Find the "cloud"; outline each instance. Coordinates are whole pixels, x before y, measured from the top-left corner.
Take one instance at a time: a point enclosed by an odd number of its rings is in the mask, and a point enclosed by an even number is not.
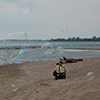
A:
[[[58,4],[51,4],[51,7],[58,9],[64,9],[66,8],[62,5]]]
[[[15,2],[13,3],[18,2],[21,0],[0,0],[2,2],[12,2],[10,3]]]
[[[45,39],[49,38],[64,37],[66,38],[76,36],[84,37],[89,36],[87,37],[94,35],[94,34],[98,35],[100,32],[100,5],[99,7],[100,1],[98,0],[58,0],[31,0],[31,1],[33,5],[33,10],[29,15],[24,17],[19,14],[18,12],[18,8],[20,0],[4,0],[0,1],[0,23],[0,32],[5,33],[3,34],[14,32],[21,30],[22,30],[28,33],[30,39],[31,38],[40,38]],[[62,31],[61,31],[64,27],[68,27],[68,32],[66,33],[62,33]]]
[[[0,1],[0,14],[3,15],[7,16],[11,16],[15,14],[16,14],[16,13],[18,10],[17,4],[12,2],[8,2]]]

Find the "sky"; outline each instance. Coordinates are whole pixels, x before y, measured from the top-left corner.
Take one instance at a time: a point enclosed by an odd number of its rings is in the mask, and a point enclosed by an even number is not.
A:
[[[0,0],[0,39],[4,39],[6,35],[17,32],[21,31],[25,32],[28,36],[29,39],[40,39],[44,40],[54,38],[54,39],[59,38],[67,38],[71,37],[90,38],[94,36],[99,37],[100,37],[100,0]],[[66,29],[64,28],[68,28],[68,30],[64,32],[62,30]]]

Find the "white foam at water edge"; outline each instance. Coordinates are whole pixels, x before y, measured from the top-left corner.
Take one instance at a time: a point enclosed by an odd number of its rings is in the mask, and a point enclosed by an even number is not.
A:
[[[100,50],[94,50],[92,51],[99,52],[100,52]]]
[[[3,65],[3,63],[0,63],[0,65]]]
[[[89,50],[83,50],[71,49],[64,49],[64,51],[68,51],[75,52],[87,51]]]

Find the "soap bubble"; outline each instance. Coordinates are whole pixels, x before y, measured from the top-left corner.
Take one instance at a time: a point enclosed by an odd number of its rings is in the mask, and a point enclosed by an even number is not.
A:
[[[58,46],[57,49],[57,50],[59,54],[63,54],[64,52],[64,50],[62,46]]]
[[[42,46],[42,47],[44,54],[49,54],[53,53],[54,49],[52,44],[49,42],[45,42]]]
[[[64,33],[68,31],[68,28],[66,27],[62,29],[62,33],[63,31]]]
[[[2,75],[0,75],[0,78],[4,76]]]
[[[29,0],[22,0],[19,5],[19,10],[18,11],[21,16],[25,16],[29,15],[32,11],[33,9],[33,5],[31,1]]]
[[[8,56],[13,62],[17,63],[21,63],[21,59],[20,58],[21,56],[29,47],[27,34],[21,31],[22,32],[11,33],[13,34],[8,34],[5,38],[3,42],[4,42],[5,49]]]
[[[17,86],[15,84],[11,84],[11,88],[13,92],[17,91]]]
[[[93,72],[89,72],[87,75],[88,79],[90,80],[94,79],[94,73]]]
[[[22,72],[24,76],[25,75],[30,75],[31,73],[31,72],[28,66],[23,66],[19,68]]]

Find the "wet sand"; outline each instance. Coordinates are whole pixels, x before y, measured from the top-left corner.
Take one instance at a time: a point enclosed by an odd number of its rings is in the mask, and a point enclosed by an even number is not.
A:
[[[78,62],[74,63],[64,63],[65,66],[68,74],[69,78],[64,79],[54,80],[54,78],[52,74],[54,68],[57,61],[36,62],[31,63],[15,64],[6,65],[0,66],[0,100],[100,100],[100,57],[95,57],[93,58],[83,58],[83,61]],[[89,79],[87,76],[88,71],[89,72],[93,72],[94,74],[94,79],[90,80]]]

